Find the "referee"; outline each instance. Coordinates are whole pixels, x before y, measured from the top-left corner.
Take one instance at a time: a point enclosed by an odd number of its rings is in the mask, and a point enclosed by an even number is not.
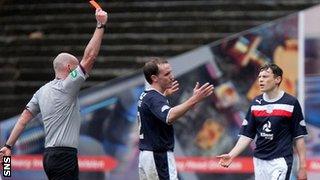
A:
[[[39,113],[41,113],[44,125],[45,133],[45,150],[43,160],[43,164],[46,174],[50,180],[74,180],[78,179],[79,170],[77,156],[77,149],[78,145],[81,120],[80,116],[78,96],[81,86],[89,75],[99,51],[107,19],[107,13],[99,8],[95,14],[97,22],[97,26],[93,35],[84,52],[83,59],[79,62],[75,56],[67,53],[61,53],[53,60],[53,66],[55,73],[55,79],[42,86],[33,96],[22,113],[14,127],[5,145],[0,151],[0,157],[2,162],[2,156],[10,156],[12,148],[21,133],[29,121]]]
[[[140,180],[154,180],[158,179],[163,180],[177,180],[177,172],[173,154],[174,146],[174,136],[173,123],[195,105],[202,100],[212,94],[213,90],[213,86],[208,83],[205,84],[200,87],[198,82],[194,89],[193,95],[183,103],[174,107],[171,107],[165,95],[166,95],[168,91],[175,92],[178,88],[177,83],[174,78],[170,64],[166,60],[158,58],[153,58],[143,66],[143,71],[146,79],[151,86],[150,88],[142,93],[139,99],[138,106],[138,119],[140,127],[140,140],[139,147],[140,151],[139,160],[139,174]]]

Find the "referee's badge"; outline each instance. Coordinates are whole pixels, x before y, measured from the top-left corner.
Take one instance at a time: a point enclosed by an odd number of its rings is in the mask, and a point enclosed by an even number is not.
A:
[[[75,70],[77,69],[73,70],[70,74],[72,78],[76,78],[78,74],[77,70]]]

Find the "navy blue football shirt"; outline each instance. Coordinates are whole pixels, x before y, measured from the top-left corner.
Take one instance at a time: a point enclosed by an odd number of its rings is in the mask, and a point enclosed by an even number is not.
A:
[[[256,143],[256,147],[254,151],[254,157],[267,160],[293,155],[293,140],[302,136],[307,135],[306,125],[304,119],[300,105],[296,98],[282,91],[280,96],[277,98],[269,101],[266,96],[262,94],[256,97],[253,101],[249,109],[241,127],[240,134],[253,139],[257,136]]]
[[[168,115],[171,108],[167,99],[164,95],[153,89],[149,89],[151,90],[144,91],[140,96],[138,103],[138,118],[140,129],[140,133],[139,138],[140,136],[139,149],[142,150],[146,150],[158,152],[173,151],[174,147],[174,133],[173,126],[168,124],[167,121]]]

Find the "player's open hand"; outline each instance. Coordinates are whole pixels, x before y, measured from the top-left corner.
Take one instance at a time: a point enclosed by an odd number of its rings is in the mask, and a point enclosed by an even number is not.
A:
[[[223,167],[228,168],[232,162],[232,159],[230,155],[228,154],[223,154],[216,157],[220,159],[219,161],[219,165]]]
[[[206,83],[200,87],[199,82],[197,82],[195,87],[193,91],[193,96],[195,96],[198,102],[199,101],[200,101],[206,97],[207,97],[213,93],[213,89],[214,89],[213,85],[209,83]]]
[[[165,90],[164,95],[167,96],[171,96],[171,95],[179,90],[179,85],[178,81],[175,81],[173,82],[171,87]]]

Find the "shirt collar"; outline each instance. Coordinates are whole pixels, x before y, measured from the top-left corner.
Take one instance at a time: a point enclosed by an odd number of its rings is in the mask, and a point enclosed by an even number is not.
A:
[[[274,99],[270,99],[268,98],[266,93],[263,93],[263,99],[267,102],[275,102],[282,98],[284,94],[284,91],[281,90],[277,97],[273,98]]]
[[[164,94],[154,88],[150,87],[149,87],[145,89],[147,90],[145,91],[149,91],[153,90],[157,92],[163,96],[166,96]]]

